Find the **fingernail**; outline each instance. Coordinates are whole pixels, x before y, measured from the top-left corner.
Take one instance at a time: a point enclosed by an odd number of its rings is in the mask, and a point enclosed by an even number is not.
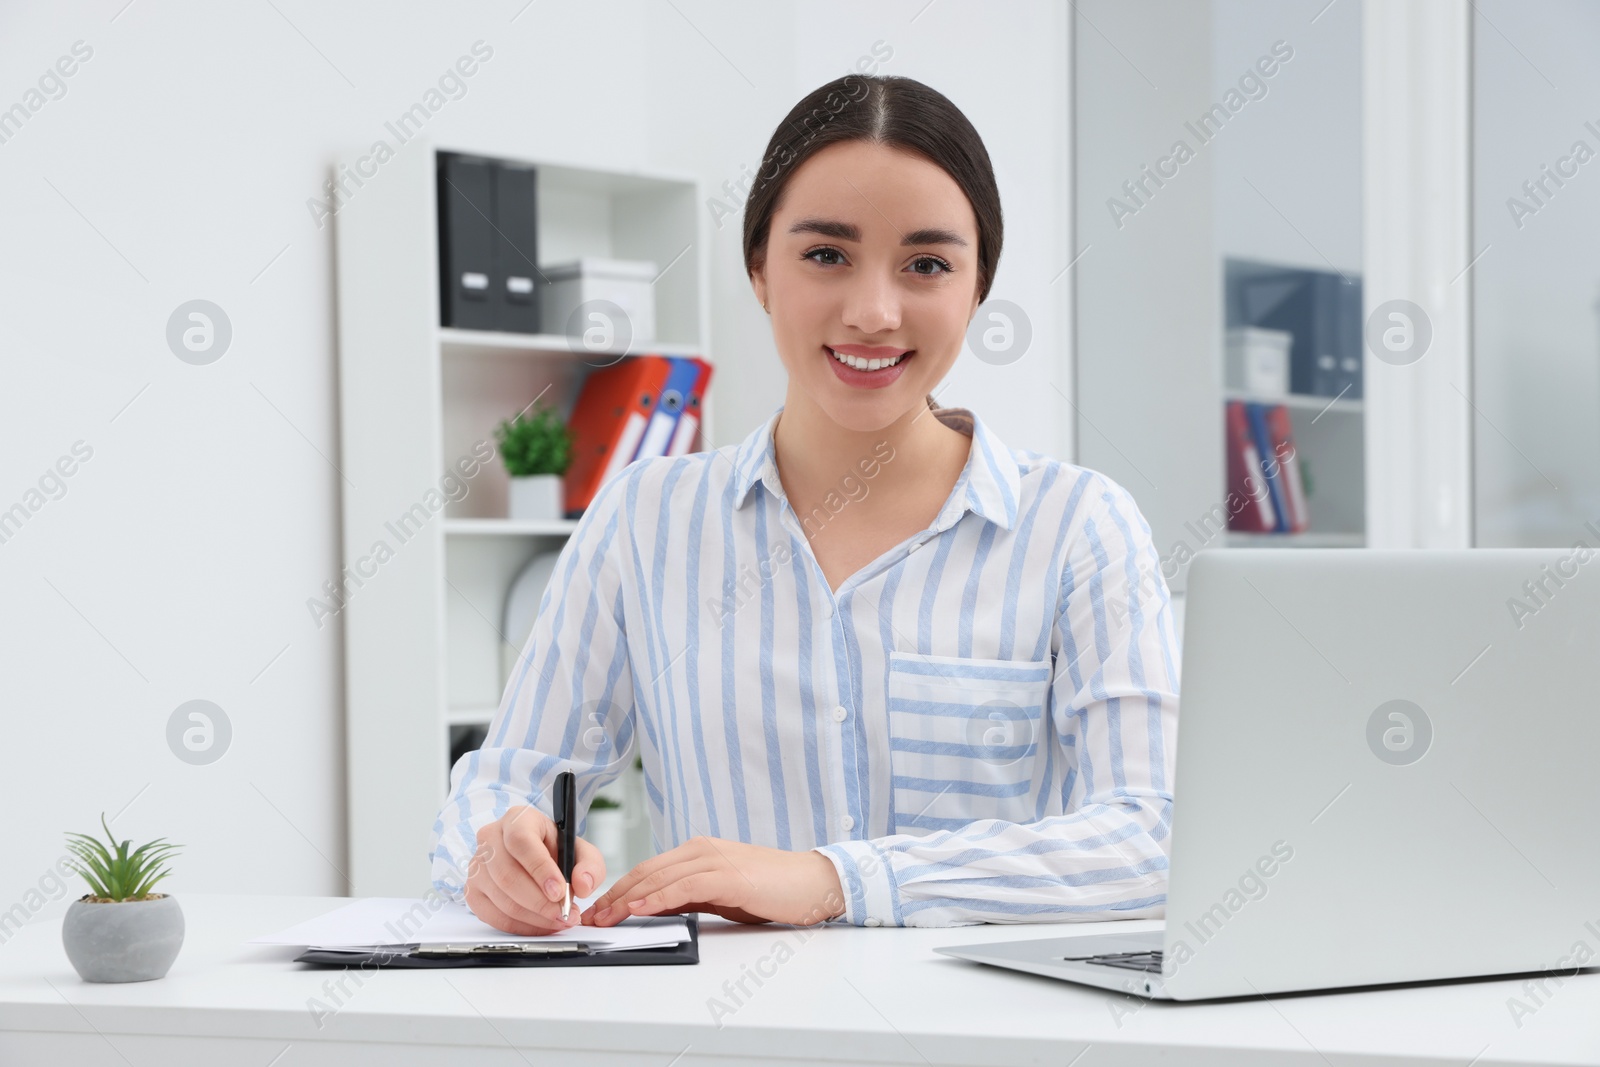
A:
[[[550,878],[544,883],[544,887],[547,897],[554,901],[561,900],[563,895],[560,883],[556,878]]]
[[[599,910],[595,915],[595,920],[597,924],[606,920],[610,916],[612,908],[606,907]]]
[[[591,885],[591,877],[586,873],[579,875],[577,882],[579,889],[579,895],[585,895],[590,891]]]
[[[636,909],[644,906],[644,899],[637,899],[629,902],[628,907],[631,909]]]

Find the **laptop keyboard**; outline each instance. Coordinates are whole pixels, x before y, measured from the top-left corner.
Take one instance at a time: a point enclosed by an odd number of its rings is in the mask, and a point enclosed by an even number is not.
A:
[[[1163,954],[1161,950],[1104,954],[1085,957],[1065,957],[1064,959],[1075,962],[1085,962],[1112,967],[1158,974],[1162,971]]]

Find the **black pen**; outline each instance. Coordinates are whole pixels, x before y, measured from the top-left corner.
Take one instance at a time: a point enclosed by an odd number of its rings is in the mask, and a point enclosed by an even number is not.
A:
[[[572,898],[571,877],[575,860],[576,844],[576,790],[575,775],[570,771],[562,771],[557,775],[553,801],[555,822],[557,831],[557,861],[566,884],[562,912],[562,922],[568,921]]]

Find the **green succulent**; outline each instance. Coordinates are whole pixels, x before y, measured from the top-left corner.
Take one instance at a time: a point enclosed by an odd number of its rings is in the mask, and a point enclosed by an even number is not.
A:
[[[590,811],[605,810],[612,810],[621,808],[619,803],[611,798],[601,795],[596,795],[591,802],[590,807]]]
[[[161,867],[180,846],[166,843],[164,838],[158,838],[130,852],[131,840],[125,840],[118,844],[107,824],[103,811],[101,821],[111,848],[89,835],[69,832],[67,847],[80,862],[68,865],[86,880],[96,898],[120,902],[147,898],[156,883],[171,873],[169,869]]]
[[[547,406],[542,406],[531,416],[520,411],[512,420],[502,420],[496,431],[502,458],[508,473],[514,477],[548,474],[565,475],[571,460],[572,435],[557,411]]]

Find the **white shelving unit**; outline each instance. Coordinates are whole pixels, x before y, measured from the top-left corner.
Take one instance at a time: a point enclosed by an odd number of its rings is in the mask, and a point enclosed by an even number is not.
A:
[[[408,143],[351,197],[336,215],[344,562],[351,571],[383,541],[391,554],[353,589],[343,614],[346,657],[346,719],[349,863],[352,891],[361,895],[418,895],[429,885],[428,840],[447,787],[451,728],[486,724],[497,709],[504,686],[501,623],[506,590],[529,558],[561,547],[577,520],[510,521],[506,514],[507,476],[496,454],[467,480],[464,495],[444,484],[458,462],[495,445],[494,427],[537,397],[567,416],[596,354],[576,352],[564,335],[524,335],[440,327],[435,148],[419,139]],[[655,261],[657,339],[636,340],[627,354],[699,355],[709,360],[709,227],[694,178],[603,171],[523,159],[538,168],[538,261],[547,263],[591,256]],[[396,521],[419,505],[428,518],[403,529]],[[707,439],[716,440],[710,396],[702,413]],[[509,153],[460,145],[448,148],[503,158]],[[618,798],[636,792],[624,782],[611,794]]]

